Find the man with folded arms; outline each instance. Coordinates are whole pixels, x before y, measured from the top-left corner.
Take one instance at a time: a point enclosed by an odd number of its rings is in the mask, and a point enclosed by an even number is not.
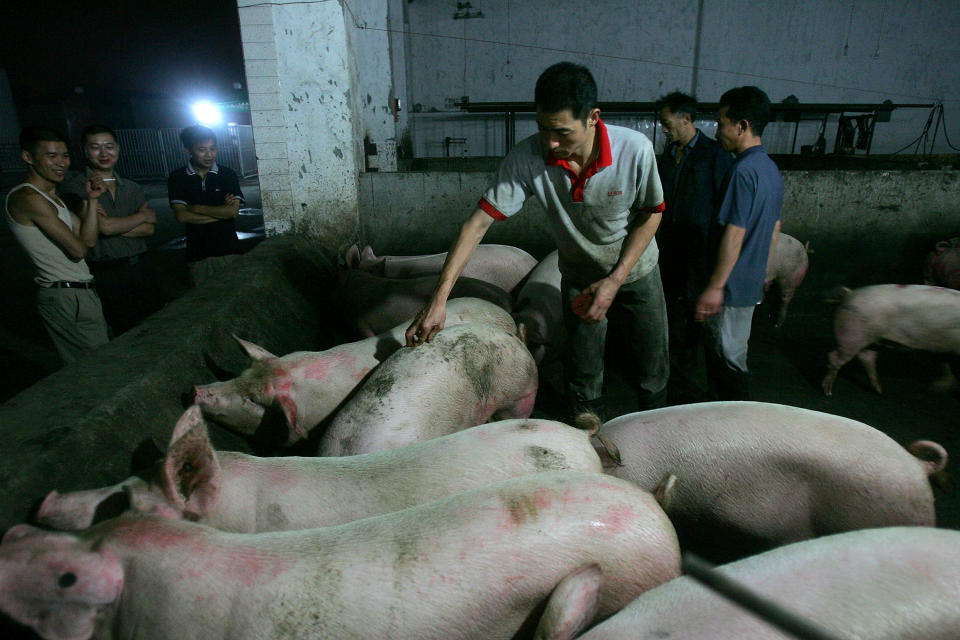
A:
[[[12,189],[6,198],[5,211],[10,229],[33,263],[37,273],[35,280],[38,284],[37,305],[40,316],[62,359],[68,363],[75,361],[82,353],[108,342],[107,328],[99,298],[93,288],[94,280],[83,258],[96,243],[99,233],[99,217],[96,212],[98,199],[105,191],[103,179],[99,175],[90,176],[85,185],[85,198],[80,208],[80,216],[70,211],[56,193],[56,188],[63,180],[70,162],[66,141],[62,134],[46,128],[27,127],[20,134],[21,157],[27,166],[26,181]]]
[[[59,189],[68,205],[76,212],[75,203],[79,204],[85,197],[85,185],[94,174],[103,178],[106,190],[98,200],[100,237],[86,259],[97,283],[97,291],[103,305],[105,317],[114,336],[120,335],[163,306],[164,297],[157,283],[157,272],[147,252],[146,238],[154,234],[157,215],[150,207],[140,185],[117,174],[115,170],[120,151],[115,133],[107,127],[95,124],[85,128],[81,135],[81,145],[87,166],[85,171],[65,179]]]

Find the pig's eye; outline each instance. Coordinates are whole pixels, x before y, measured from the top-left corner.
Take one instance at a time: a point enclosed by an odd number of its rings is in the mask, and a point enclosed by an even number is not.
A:
[[[191,462],[187,462],[182,465],[181,469],[181,473],[190,473],[194,471],[195,469]]]
[[[58,582],[59,587],[64,588],[70,587],[76,583],[77,579],[75,575],[71,572],[66,572],[59,577]]]

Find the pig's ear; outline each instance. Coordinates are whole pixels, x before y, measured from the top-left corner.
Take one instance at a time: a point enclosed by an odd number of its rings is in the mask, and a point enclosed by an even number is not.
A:
[[[361,261],[369,261],[376,260],[377,257],[372,249],[371,245],[366,245],[363,249],[360,255]]]
[[[9,528],[3,535],[1,544],[8,544],[27,537],[41,533],[44,533],[44,530],[28,524],[19,524]]]
[[[289,442],[293,442],[301,438],[307,438],[308,434],[302,418],[297,408],[296,403],[289,391],[284,391],[276,394],[274,400],[284,413],[288,425],[291,430],[289,437]]]
[[[185,517],[195,519],[205,515],[215,503],[219,495],[221,477],[218,459],[209,439],[205,424],[197,406],[191,406],[178,422],[163,465],[163,491],[169,501],[184,512]]]
[[[344,259],[346,268],[353,269],[359,268],[361,260],[361,254],[359,248],[355,243],[349,247],[345,253]]]
[[[528,339],[528,334],[526,322],[521,321],[517,323],[517,330],[516,334],[517,336],[525,346],[529,346]]]
[[[233,334],[234,339],[238,342],[245,352],[254,360],[261,360],[277,357],[265,349],[253,343],[244,340]]]
[[[178,420],[174,428],[170,441],[169,446],[173,447],[177,441],[193,429],[202,428],[206,434],[206,426],[199,406],[195,404],[189,407],[181,416]]]

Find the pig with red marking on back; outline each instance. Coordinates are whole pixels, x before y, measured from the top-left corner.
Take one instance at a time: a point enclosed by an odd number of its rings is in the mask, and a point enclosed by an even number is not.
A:
[[[268,410],[275,407],[281,411],[291,432],[291,442],[302,437],[328,417],[369,374],[376,366],[404,344],[404,334],[409,320],[375,337],[344,344],[319,352],[300,351],[279,357],[252,343],[238,339],[239,343],[253,360],[251,366],[238,377],[228,381],[195,386],[194,401],[202,409],[204,416],[226,427],[246,435],[254,435],[260,427]],[[473,322],[498,327],[506,332],[515,332],[515,323],[508,312],[490,302],[473,298],[458,298],[451,301],[449,316],[451,325]]]
[[[49,639],[100,638],[180,639],[197,637],[248,640],[267,638],[405,638],[456,640],[504,640],[532,633],[540,617],[537,637],[571,638],[595,620],[610,616],[645,591],[679,576],[679,547],[672,526],[651,495],[626,482],[596,473],[549,472],[498,482],[404,510],[323,529],[263,534],[225,533],[190,522],[146,516],[127,516],[110,520],[80,534],[46,532],[27,525],[12,527],[0,545],[0,610]]]
[[[530,473],[563,470],[603,473],[600,461],[590,442],[590,434],[555,421],[524,419],[495,422],[393,450],[347,457],[258,457],[232,451],[214,451],[199,409],[195,406],[187,410],[176,424],[166,456],[155,466],[116,485],[99,489],[49,494],[37,510],[36,522],[59,529],[80,530],[127,510],[195,521],[221,530],[250,533],[330,526],[406,508],[477,486]]]

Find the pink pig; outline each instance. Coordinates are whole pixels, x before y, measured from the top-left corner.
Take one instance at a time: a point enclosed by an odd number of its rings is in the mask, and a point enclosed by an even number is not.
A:
[[[855,357],[862,363],[873,387],[878,393],[882,392],[876,368],[877,352],[869,347],[882,339],[895,342],[907,347],[940,353],[960,355],[960,291],[945,288],[921,285],[900,285],[886,284],[869,286],[854,290],[844,289],[845,294],[834,318],[834,330],[837,346],[828,356],[828,370],[822,382],[822,388],[827,396],[832,395],[832,387],[840,368]]]
[[[786,546],[717,568],[719,573],[839,638],[866,640],[955,640],[960,637],[960,532],[922,527],[887,527],[838,534]],[[583,640],[615,640],[646,638],[769,640],[794,640],[797,636],[783,632],[687,576],[669,582],[640,596],[623,610],[579,637]]]
[[[404,333],[411,320],[407,319],[388,332],[366,339],[337,346],[322,352],[301,351],[279,357],[252,343],[237,339],[254,363],[236,379],[194,387],[194,402],[200,406],[205,416],[224,426],[247,435],[253,435],[261,426],[268,408],[276,407],[281,410],[296,437],[302,437],[331,414],[377,365],[405,343]],[[448,324],[453,325],[471,322],[488,324],[515,333],[515,324],[509,313],[493,303],[473,298],[457,298],[448,303]]]
[[[512,246],[492,244],[479,244],[461,275],[490,283],[510,293],[537,264],[537,260],[524,250]],[[394,255],[376,256],[371,247],[367,246],[362,251],[354,244],[348,250],[345,256],[346,263],[349,267],[359,269],[378,276],[402,279],[426,276],[437,276],[441,271],[448,253],[406,256]]]
[[[448,434],[495,419],[524,418],[532,413],[537,389],[538,373],[536,364],[527,348],[517,337],[499,328],[481,324],[464,324],[443,328],[433,340],[418,347],[405,347],[394,353],[376,368],[331,420],[320,441],[319,454],[327,456],[347,456],[393,448]]]
[[[686,547],[715,558],[730,559],[793,541],[852,529],[899,525],[935,525],[934,499],[928,476],[945,467],[947,454],[940,445],[922,440],[906,450],[881,431],[847,418],[790,406],[756,402],[729,401],[692,404],[630,414],[608,421],[601,430],[619,449],[623,466],[610,468],[608,472],[652,492],[670,474],[677,478],[672,490],[667,493],[664,505]],[[920,460],[913,453],[933,457],[931,463]]]
[[[598,473],[550,472],[501,481],[400,511],[328,528],[257,534],[224,533],[189,521],[129,515],[108,521],[81,534],[47,532],[24,524],[9,529],[0,547],[0,610],[50,640],[133,638],[152,640],[203,638],[242,640],[273,638],[322,639],[415,638],[421,640],[502,640],[529,636],[540,619],[536,637],[570,639],[594,620],[606,618],[646,591],[679,575],[679,549],[673,527],[651,495],[625,482]]]
[[[478,426],[450,435],[388,451],[341,458],[307,457],[257,457],[230,451],[214,452],[198,407],[188,408],[176,425],[165,458],[144,475],[133,476],[109,488],[63,493],[51,492],[37,510],[38,523],[60,529],[79,530],[128,508],[139,512],[192,520],[222,530],[247,533],[331,526],[406,508],[477,486],[521,475],[552,470],[569,470],[602,473],[602,466],[586,432],[549,420],[508,420]]]
[[[379,277],[357,269],[345,269],[340,271],[339,285],[337,291],[336,303],[345,324],[359,336],[370,337],[386,331],[403,320],[409,324],[415,314],[421,310],[429,300],[437,283],[437,276],[424,276],[406,279],[395,279]],[[508,311],[512,310],[512,299],[507,291],[485,281],[467,277],[460,277],[450,295],[451,299],[466,297],[479,298],[493,303]]]
[[[780,232],[773,257],[768,261],[765,278],[765,291],[768,291],[775,281],[779,294],[779,305],[775,326],[780,327],[784,322],[788,307],[797,289],[803,281],[809,266],[809,242],[805,245],[795,238]]]

